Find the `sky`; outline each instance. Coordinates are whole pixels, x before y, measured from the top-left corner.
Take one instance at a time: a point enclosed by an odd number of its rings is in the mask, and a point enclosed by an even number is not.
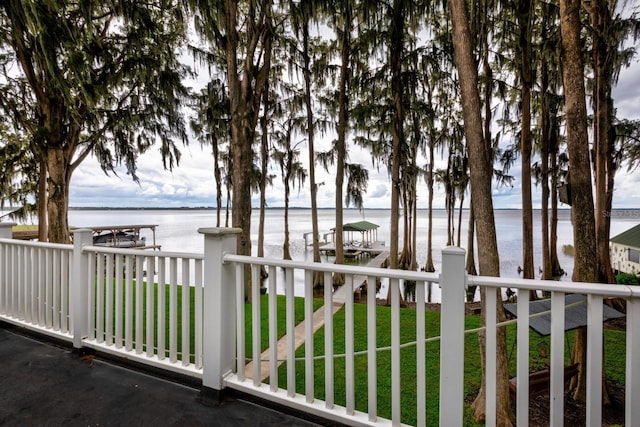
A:
[[[137,174],[140,182],[135,184],[124,168],[116,168],[116,174],[105,175],[94,157],[88,157],[75,171],[71,181],[70,196],[70,207],[214,207],[216,190],[213,174],[213,159],[210,148],[203,147],[192,137],[189,144],[180,148],[182,155],[179,166],[170,171],[164,170],[158,148],[154,147],[139,157]],[[390,208],[391,193],[389,175],[385,167],[374,167],[368,153],[351,148],[350,162],[363,164],[369,171],[369,183],[364,199],[364,209]],[[640,63],[637,58],[630,68],[623,70],[613,94],[618,118],[640,119]],[[640,208],[640,170],[628,173],[625,166],[617,171],[613,206],[619,209]],[[494,208],[499,209],[521,208],[520,177],[520,166],[518,160],[509,172],[516,178],[512,186],[494,186],[493,193]],[[325,184],[319,186],[318,207],[331,208],[335,206],[335,179],[320,167],[316,167],[316,182]],[[279,171],[274,167],[269,173],[277,175],[273,187],[267,190],[267,207],[284,207],[284,189]],[[308,180],[303,188],[291,190],[290,207],[310,207]],[[423,180],[419,185],[418,208],[427,208],[427,187]],[[434,208],[444,208],[444,189],[441,185],[435,187]],[[534,208],[540,208],[540,187],[533,187]],[[316,142],[317,152],[330,143],[328,137]],[[446,167],[446,159],[436,159],[436,167]],[[308,155],[303,148],[301,159],[307,163]],[[253,201],[254,208],[260,205],[256,194]]]

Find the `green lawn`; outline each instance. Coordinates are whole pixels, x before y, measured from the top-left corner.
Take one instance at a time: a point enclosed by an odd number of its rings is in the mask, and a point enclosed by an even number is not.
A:
[[[402,398],[401,422],[413,425],[416,423],[416,349],[414,345],[401,350],[401,377]],[[426,343],[426,355],[427,425],[438,425],[439,389],[439,342]],[[625,333],[619,331],[605,330],[605,365],[608,379],[619,385],[624,385],[625,355]],[[467,402],[471,402],[477,393],[481,380],[480,355],[477,334],[468,334],[465,339],[465,394]],[[391,419],[391,359],[390,350],[377,353],[377,373],[378,415]],[[355,357],[355,402],[357,411],[367,412],[367,354]],[[382,347],[390,345],[391,310],[387,307],[377,307],[377,346]],[[367,342],[366,321],[366,305],[356,304],[354,308],[355,320],[355,351],[364,350]],[[335,358],[334,365],[335,404],[345,405],[345,358]],[[549,337],[543,337],[530,330],[530,367],[532,372],[545,368],[549,361],[538,354],[538,343],[543,342],[549,343]],[[401,343],[415,341],[416,312],[412,309],[401,309]],[[334,316],[334,354],[344,354],[344,308]],[[516,350],[514,343],[516,332],[516,325],[508,325],[507,330],[507,347],[510,376],[516,376]],[[317,360],[315,364],[315,396],[323,401],[325,392],[324,375],[324,360]],[[439,336],[440,331],[440,312],[426,312],[425,321],[427,337]],[[324,327],[314,336],[314,355],[324,355]],[[301,360],[296,365],[297,392],[304,393],[304,364]],[[480,327],[480,316],[465,316],[466,330]],[[574,335],[570,332],[566,336],[565,355],[568,363]],[[286,384],[286,363],[279,369],[279,384]],[[468,406],[465,415],[465,425],[475,425],[472,413]],[[297,357],[304,357],[304,346],[297,350]]]

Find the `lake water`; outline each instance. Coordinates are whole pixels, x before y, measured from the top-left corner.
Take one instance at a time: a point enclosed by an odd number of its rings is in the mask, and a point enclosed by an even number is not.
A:
[[[170,210],[70,210],[69,223],[75,227],[84,227],[112,225],[157,224],[156,239],[163,250],[172,251],[202,253],[204,246],[203,236],[198,233],[198,228],[215,226],[216,216],[215,210],[208,209]],[[495,215],[500,259],[501,275],[505,277],[519,277],[518,266],[522,265],[521,210],[496,210]],[[312,230],[310,209],[292,209],[289,214],[291,255],[296,260],[312,260],[312,251],[305,249],[304,234]],[[281,258],[283,253],[282,246],[284,239],[284,209],[267,209],[266,214],[265,241],[265,257]],[[378,240],[389,242],[390,211],[385,209],[371,210],[345,210],[344,223],[366,220],[379,225]],[[558,233],[558,249],[560,264],[568,275],[562,280],[569,280],[573,266],[573,257],[563,253],[563,245],[573,245],[573,237],[570,210],[561,210],[559,214]],[[440,267],[441,256],[440,251],[446,244],[447,217],[445,210],[434,210],[433,215],[433,257],[436,269]],[[640,210],[619,210],[612,213],[611,237],[640,223]],[[418,235],[417,254],[419,265],[424,266],[426,259],[427,231],[427,210],[418,210]],[[541,255],[540,211],[534,211],[534,259],[536,273],[542,262]],[[335,210],[322,208],[318,213],[320,236],[330,232],[335,223]],[[257,249],[258,211],[254,209],[252,219],[252,246],[255,255]],[[462,246],[466,248],[466,239],[468,211],[464,211],[462,225]],[[153,237],[147,229],[141,233],[146,236],[149,243]]]

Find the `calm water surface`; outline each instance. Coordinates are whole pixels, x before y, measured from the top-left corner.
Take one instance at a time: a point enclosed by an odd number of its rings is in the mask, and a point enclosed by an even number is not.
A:
[[[70,210],[69,221],[72,226],[83,227],[110,225],[157,224],[156,241],[167,251],[202,253],[204,246],[203,236],[198,233],[198,228],[215,226],[216,216],[215,210]],[[501,275],[505,277],[519,277],[518,266],[522,265],[521,210],[496,210],[495,215],[500,259]],[[305,250],[304,234],[312,230],[310,209],[294,209],[289,212],[291,254],[294,259],[311,261],[312,257],[311,250]],[[284,209],[267,209],[266,214],[265,241],[265,257],[281,258],[283,253],[282,246],[284,239]],[[563,246],[574,244],[570,210],[561,210],[559,214],[558,233],[558,250],[561,267],[568,273],[562,280],[569,280],[573,266],[573,258],[562,251]],[[372,210],[345,210],[344,222],[366,220],[380,225],[378,239],[389,243],[390,210]],[[445,210],[435,210],[433,214],[433,257],[436,269],[439,270],[441,259],[441,249],[446,246],[447,219]],[[623,210],[612,212],[611,236],[615,236],[640,222],[640,210]],[[417,255],[419,264],[424,266],[426,258],[428,218],[426,210],[419,210],[418,215],[418,233]],[[534,261],[537,272],[542,263],[541,250],[540,211],[534,211]],[[320,235],[328,234],[335,223],[335,210],[323,209],[318,212]],[[252,244],[254,255],[257,249],[258,210],[254,210],[252,217]],[[461,231],[462,247],[467,247],[467,211],[464,211]],[[141,233],[146,236],[149,243],[152,238],[151,231],[145,230]]]

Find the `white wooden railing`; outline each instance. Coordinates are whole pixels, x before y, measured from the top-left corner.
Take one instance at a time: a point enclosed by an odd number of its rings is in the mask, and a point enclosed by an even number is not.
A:
[[[230,388],[335,421],[353,425],[402,425],[401,409],[407,398],[402,390],[415,387],[416,425],[426,425],[426,357],[416,357],[416,377],[410,385],[401,383],[401,331],[400,286],[407,279],[416,282],[416,355],[426,355],[426,335],[424,314],[425,288],[432,282],[441,286],[439,424],[462,425],[464,410],[464,293],[467,283],[487,287],[487,313],[494,313],[497,302],[495,289],[508,287],[524,291],[518,294],[517,345],[517,424],[528,425],[529,321],[528,290],[551,291],[551,425],[563,425],[564,297],[568,292],[588,295],[587,425],[601,425],[603,298],[620,297],[627,300],[627,331],[640,331],[640,293],[634,287],[467,276],[464,270],[465,252],[458,248],[444,248],[441,274],[277,260],[235,255],[237,229],[201,229],[205,242],[204,255],[92,247],[90,230],[75,231],[74,246],[11,241],[10,226],[0,223],[0,319],[71,341],[75,347],[89,347],[202,379],[203,388],[218,393]],[[378,278],[387,281],[391,294],[391,346],[391,391],[389,420],[379,416],[378,371],[376,352],[377,334],[375,293],[367,293],[366,324],[354,324],[354,292],[357,277],[365,276],[372,285]],[[626,333],[626,425],[637,425],[640,421],[640,335]],[[251,296],[254,302],[260,300],[260,269],[268,270],[268,356],[261,355],[261,304],[251,304],[251,325],[245,325],[245,271],[252,271]],[[333,293],[331,276],[335,273],[344,273],[346,290],[344,294],[344,354],[334,351]],[[316,272],[325,276],[323,317],[324,329],[323,356],[314,354],[313,305],[313,277]],[[304,276],[305,291],[302,369],[297,373],[293,288],[296,275]],[[275,308],[279,276],[285,283],[286,367],[285,384],[278,384],[277,323],[282,313]],[[487,377],[487,425],[495,425],[496,360],[489,356],[486,361]],[[356,357],[367,359],[366,409],[356,405]],[[344,357],[344,404],[337,405],[335,359]],[[487,315],[486,334],[487,355],[496,355],[496,317]],[[357,352],[355,334],[365,330],[367,349]],[[253,351],[246,355],[245,330],[251,329]],[[314,363],[319,356],[323,362],[324,379],[314,373]],[[325,390],[322,401],[315,394],[315,386],[321,382]],[[248,372],[246,362],[267,359],[268,368],[256,362]],[[304,376],[304,392],[296,389],[296,376]]]

